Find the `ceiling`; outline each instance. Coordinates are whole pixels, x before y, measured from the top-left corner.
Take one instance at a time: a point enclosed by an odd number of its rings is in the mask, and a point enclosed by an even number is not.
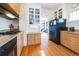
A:
[[[42,8],[47,9],[54,10],[63,5],[63,3],[40,3],[42,6]]]

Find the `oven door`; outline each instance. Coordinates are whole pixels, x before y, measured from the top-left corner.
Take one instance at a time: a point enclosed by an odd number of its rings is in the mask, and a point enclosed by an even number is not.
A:
[[[12,39],[12,40],[1,47],[0,48],[0,56],[17,56],[17,46],[16,41],[17,43],[17,38],[16,38]]]
[[[16,45],[14,46],[10,49],[9,50],[7,53],[8,56],[17,56],[17,46]]]

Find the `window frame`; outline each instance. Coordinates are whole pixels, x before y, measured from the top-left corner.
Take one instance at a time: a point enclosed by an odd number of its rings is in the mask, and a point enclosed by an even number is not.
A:
[[[74,10],[73,9],[70,13],[69,11],[68,20],[68,22],[75,21],[79,20],[78,14],[79,15],[77,12],[78,10],[79,12],[79,8]],[[74,20],[73,18],[73,13],[76,12],[76,15]],[[70,20],[71,15],[70,17],[71,12],[72,14],[72,18],[71,19],[73,20]]]

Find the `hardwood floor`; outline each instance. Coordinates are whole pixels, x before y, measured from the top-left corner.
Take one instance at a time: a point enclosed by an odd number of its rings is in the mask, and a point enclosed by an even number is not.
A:
[[[47,34],[43,34],[42,39],[41,37],[41,41],[42,41],[40,45],[33,45],[25,47],[24,47],[22,51],[21,56],[79,56],[77,54],[66,48],[61,45],[58,45],[53,42],[49,40],[48,41],[48,37]]]

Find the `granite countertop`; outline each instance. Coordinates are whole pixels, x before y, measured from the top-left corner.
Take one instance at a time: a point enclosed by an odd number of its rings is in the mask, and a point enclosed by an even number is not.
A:
[[[79,31],[73,31],[75,32],[69,31],[62,31],[60,32],[65,32],[73,34],[78,34],[79,36]]]
[[[14,38],[18,36],[17,35],[21,32],[16,33],[18,34],[15,34],[11,35],[13,34],[9,35],[0,35],[0,48],[2,46]]]

